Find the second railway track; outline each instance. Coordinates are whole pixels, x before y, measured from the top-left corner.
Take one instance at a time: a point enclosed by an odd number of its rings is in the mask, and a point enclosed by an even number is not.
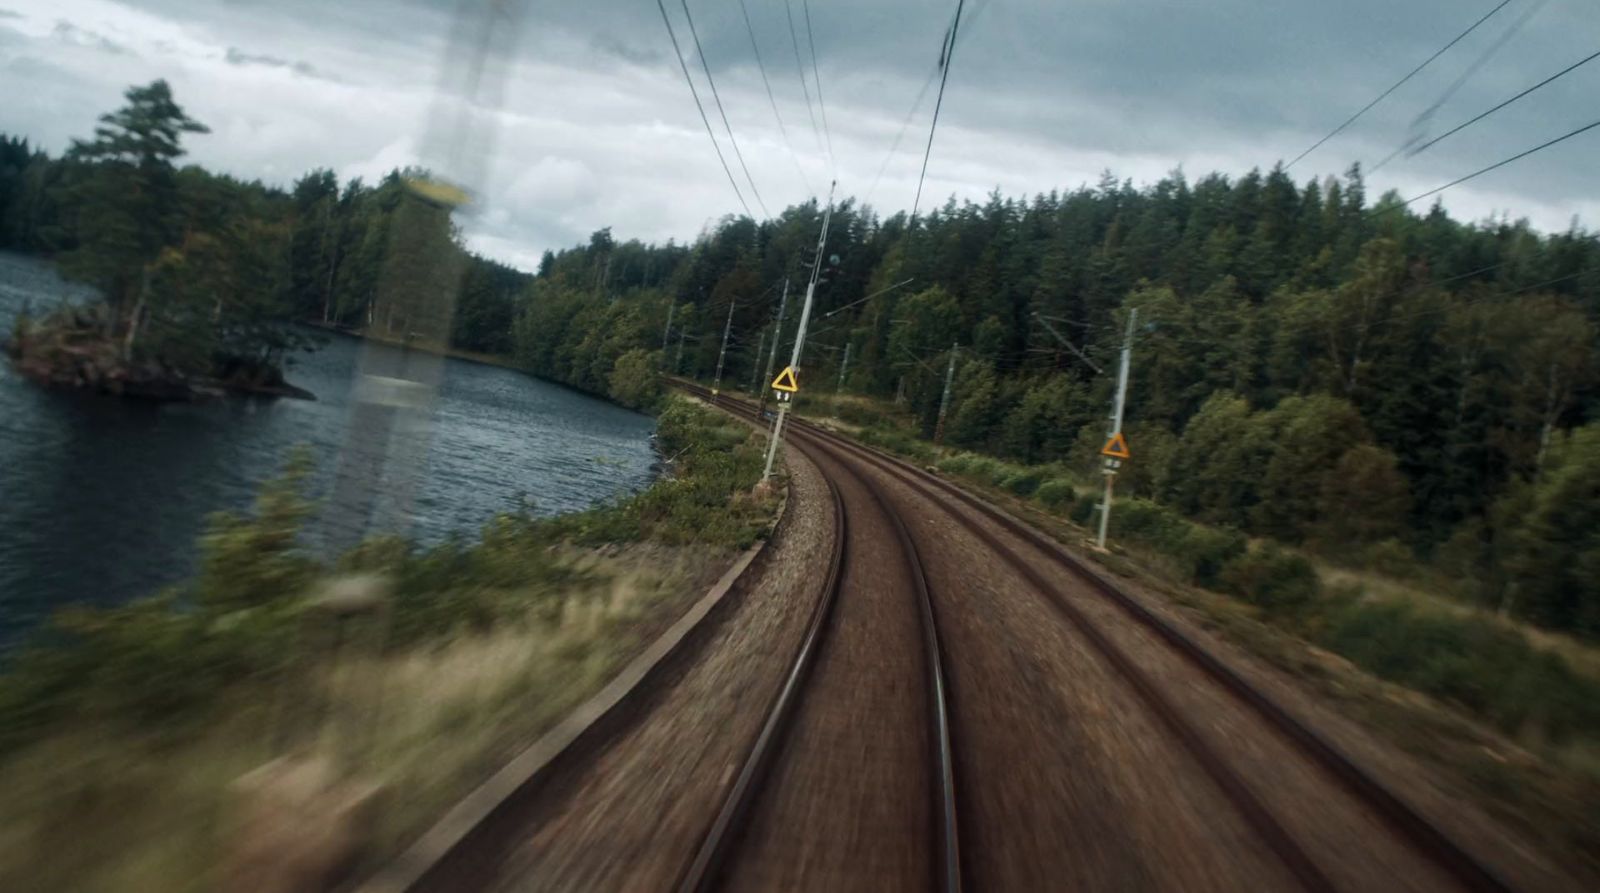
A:
[[[1502,879],[1349,758],[1172,625],[1080,563],[1053,540],[947,482],[885,454],[799,420],[790,428],[808,451],[826,450],[877,470],[928,501],[1013,566],[1122,675],[1161,722],[1191,755],[1243,818],[1305,890],[1337,889],[1320,864],[1161,688],[1120,645],[1034,568],[1040,558],[1077,578],[1245,708],[1389,830],[1392,835],[1448,881],[1447,886],[1478,891],[1504,891],[1510,889]],[[760,421],[752,406],[723,397],[717,404],[750,420]],[[995,531],[1033,553],[1025,558]],[[709,397],[701,388],[689,388],[700,396]]]

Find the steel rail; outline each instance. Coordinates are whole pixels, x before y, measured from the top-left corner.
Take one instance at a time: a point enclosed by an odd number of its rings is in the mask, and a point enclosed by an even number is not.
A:
[[[1048,535],[945,480],[884,451],[851,440],[796,417],[792,434],[825,440],[853,452],[910,486],[1008,560],[1102,651],[1112,664],[1129,666],[1134,675],[1128,677],[1148,703],[1153,698],[1167,705],[1155,711],[1175,734],[1212,755],[1195,757],[1298,878],[1311,889],[1332,889],[1326,877],[1264,807],[1144,674],[1115,646],[1080,610],[1065,600],[1057,590],[990,530],[958,511],[929,489],[929,484],[1033,547],[1044,557],[1090,585],[1091,589],[1160,639],[1230,695],[1250,709],[1407,842],[1412,849],[1436,864],[1465,888],[1482,893],[1508,893],[1512,889],[1493,869],[1478,860],[1354,761],[1189,636],[1090,567]],[[716,405],[749,417],[754,412],[742,402],[725,398]],[[1174,721],[1189,730],[1180,732]]]
[[[807,630],[783,685],[774,699],[762,729],[747,755],[716,817],[702,841],[678,888],[683,893],[693,893],[713,889],[735,845],[743,822],[767,777],[799,703],[803,687],[813,667],[842,585],[845,541],[848,529],[842,496],[836,484],[825,478],[831,498],[834,517],[832,546],[828,573],[822,595],[813,611]]]
[[[1132,619],[1156,635],[1219,686],[1247,706],[1372,811],[1415,850],[1440,867],[1465,888],[1482,893],[1508,893],[1512,889],[1493,869],[1482,863],[1326,739],[1249,682],[1211,652],[1070,553],[1061,544],[1030,525],[994,507],[953,484],[875,448],[851,441],[808,422],[796,420],[796,431],[817,432],[855,449],[916,488],[911,479],[926,481],[1035,547],[1047,558],[1083,580]],[[977,533],[983,529],[966,519],[962,524]],[[950,517],[963,519],[934,497]]]
[[[834,479],[822,471],[834,503],[834,541],[825,588],[785,682],[768,711],[767,718],[678,888],[683,893],[699,893],[715,889],[739,842],[740,833],[777,760],[814,667],[842,586],[848,528],[843,497]],[[833,459],[861,484],[894,526],[917,594],[919,621],[928,682],[929,704],[935,759],[932,787],[937,792],[933,840],[941,891],[960,893],[961,881],[952,737],[948,703],[948,685],[941,655],[933,602],[921,560],[908,529],[877,485],[855,472],[837,448],[814,437],[806,437],[809,446]],[[758,420],[760,416],[733,403],[724,403],[697,386],[696,394],[746,418]]]

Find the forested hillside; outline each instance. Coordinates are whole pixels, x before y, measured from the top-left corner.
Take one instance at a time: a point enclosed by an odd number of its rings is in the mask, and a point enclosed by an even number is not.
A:
[[[1126,312],[1138,308],[1128,420],[1134,458],[1118,489],[1166,503],[1196,518],[1330,551],[1415,551],[1468,581],[1479,598],[1555,626],[1600,631],[1600,460],[1593,433],[1569,439],[1566,433],[1600,415],[1600,240],[1581,228],[1546,236],[1512,220],[1459,223],[1437,206],[1418,215],[1390,195],[1369,203],[1359,172],[1298,184],[1276,169],[1232,179],[1215,173],[1192,182],[1179,173],[1141,188],[1107,175],[1095,186],[1021,200],[994,195],[984,204],[950,202],[909,228],[904,214],[884,220],[846,201],[834,214],[803,378],[810,393],[832,393],[848,346],[845,391],[903,400],[932,433],[949,347],[960,347],[946,442],[1030,462],[1064,460],[1088,469],[1102,440]],[[792,278],[785,338],[790,338],[822,209],[807,204],[762,225],[730,217],[689,245],[616,243],[607,229],[584,246],[546,256],[517,323],[517,355],[537,373],[606,392],[615,369],[659,363],[702,378],[713,374],[729,303],[734,305],[727,382],[748,384],[786,276]],[[672,331],[664,341],[668,302],[676,302]],[[912,284],[861,300],[908,278]]]

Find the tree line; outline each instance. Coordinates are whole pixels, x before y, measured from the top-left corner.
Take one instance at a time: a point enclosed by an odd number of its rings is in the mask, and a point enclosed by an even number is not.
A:
[[[617,370],[663,367],[706,379],[714,373],[730,304],[733,322],[724,386],[742,385],[763,370],[782,283],[790,282],[784,357],[810,263],[824,266],[801,379],[811,394],[851,393],[900,402],[933,434],[952,345],[958,353],[944,442],[1028,463],[1064,462],[1090,472],[1104,438],[1117,357],[1130,312],[1137,308],[1127,429],[1134,454],[1118,490],[1158,501],[1205,521],[1359,560],[1423,557],[1452,572],[1471,596],[1553,626],[1600,632],[1600,455],[1590,448],[1600,407],[1600,238],[1579,226],[1544,235],[1518,219],[1457,222],[1439,204],[1416,214],[1391,193],[1369,202],[1360,169],[1296,184],[1280,166],[1239,176],[1173,174],[1141,188],[1107,174],[1095,185],[1019,199],[993,194],[984,203],[951,201],[913,223],[902,213],[884,219],[848,200],[836,208],[823,258],[811,257],[822,212],[814,202],[792,207],[768,222],[727,217],[686,245],[618,242],[604,229],[584,245],[546,254],[518,309],[514,345],[523,364],[540,374],[603,393],[639,379]]]
[[[467,350],[509,352],[513,302],[529,278],[521,272],[464,251],[446,207],[411,188],[425,172],[397,169],[373,185],[356,178],[341,185],[330,170],[312,171],[287,190],[184,165],[184,138],[209,132],[179,106],[164,80],[128,89],[125,106],[100,118],[91,138],[75,141],[63,155],[53,158],[21,137],[0,134],[0,249],[53,257],[64,274],[95,286],[104,300],[96,323],[129,360],[146,359],[177,371],[196,374],[226,373],[230,367],[277,368],[290,351],[308,345],[304,333],[283,323],[299,320],[405,338],[439,312],[438,294],[460,294],[449,337]]]
[[[400,338],[450,322],[449,341],[459,348],[510,355],[533,373],[640,407],[655,402],[657,369],[710,378],[732,308],[724,386],[748,383],[762,372],[776,332],[786,357],[810,266],[822,266],[801,398],[835,390],[900,402],[930,436],[935,430],[948,360],[955,349],[954,389],[942,435],[948,444],[1032,464],[1059,462],[1090,472],[1105,431],[1117,351],[1136,308],[1127,432],[1134,452],[1118,488],[1202,520],[1335,553],[1420,556],[1453,573],[1479,599],[1552,625],[1600,633],[1600,456],[1591,448],[1600,407],[1600,238],[1577,225],[1549,234],[1507,217],[1461,223],[1437,204],[1418,214],[1391,193],[1369,202],[1360,169],[1297,183],[1280,166],[1239,176],[1171,174],[1144,187],[1110,176],[1072,190],[946,204],[914,221],[844,201],[835,208],[824,256],[812,257],[824,209],[811,200],[765,221],[726,216],[687,243],[618,241],[608,227],[578,246],[546,253],[532,275],[469,254],[444,207],[414,187],[425,172],[395,171],[373,185],[313,170],[286,190],[175,164],[184,134],[202,133],[160,82],[128,91],[129,103],[59,159],[0,136],[0,248],[56,257],[64,270],[100,286],[121,332],[140,325],[148,349],[203,358],[233,340],[281,353],[284,320],[297,319]],[[787,282],[788,310],[780,332],[774,318]]]

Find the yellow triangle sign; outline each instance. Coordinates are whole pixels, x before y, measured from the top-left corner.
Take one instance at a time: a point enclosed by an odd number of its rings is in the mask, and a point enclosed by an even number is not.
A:
[[[791,365],[784,368],[780,374],[775,378],[771,385],[772,389],[790,393],[796,393],[799,389],[795,373]]]
[[[1122,459],[1127,459],[1131,457],[1125,438],[1121,432],[1114,433],[1101,450],[1101,454],[1108,457]]]

